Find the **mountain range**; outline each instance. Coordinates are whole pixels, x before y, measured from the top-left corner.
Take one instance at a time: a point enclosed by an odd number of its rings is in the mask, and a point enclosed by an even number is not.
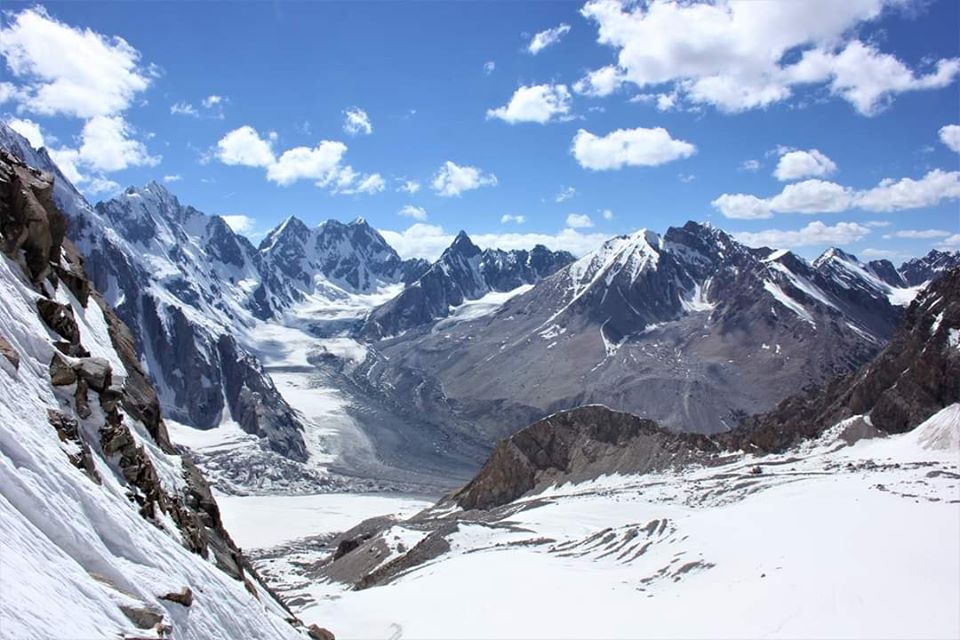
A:
[[[733,428],[748,415],[769,409],[790,392],[856,369],[883,347],[918,287],[960,261],[959,253],[934,252],[896,267],[886,260],[866,262],[833,248],[811,263],[788,251],[747,248],[718,228],[694,222],[659,233],[645,230],[611,239],[582,258],[540,246],[528,251],[481,250],[462,231],[437,261],[405,260],[365,220],[328,221],[312,228],[293,216],[268,233],[257,248],[220,219],[184,204],[156,181],[91,206],[65,178],[45,150],[34,150],[21,136],[0,123],[0,147],[55,176],[53,198],[68,217],[68,234],[82,253],[92,281],[130,328],[141,362],[156,385],[162,410],[172,421],[206,431],[235,423],[255,440],[260,454],[239,464],[218,454],[213,464],[232,465],[233,486],[252,486],[248,467],[298,478],[308,485],[327,482],[329,469],[348,477],[401,469],[400,478],[450,484],[469,477],[495,440],[556,411],[596,403],[641,415],[678,431],[716,433]],[[336,424],[350,424],[351,435],[318,436],[322,421],[309,415],[310,406],[294,402],[298,380],[336,390],[340,401]],[[274,355],[284,340],[306,352],[296,371]]]

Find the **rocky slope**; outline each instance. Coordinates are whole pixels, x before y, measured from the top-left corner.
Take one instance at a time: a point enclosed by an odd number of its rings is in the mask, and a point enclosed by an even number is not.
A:
[[[156,395],[137,358],[132,334],[88,280],[80,254],[65,236],[68,221],[56,205],[52,176],[34,170],[0,151],[0,330],[2,394],[0,401],[0,529],[4,543],[4,575],[17,575],[15,584],[6,580],[0,606],[0,626],[9,637],[125,637],[232,638],[250,634],[265,638],[302,638],[293,625],[299,624],[262,585],[222,525],[218,507],[201,472],[171,446]]]
[[[480,318],[379,341],[374,347],[383,357],[358,370],[369,382],[414,395],[426,411],[451,409],[447,421],[465,421],[492,441],[557,410],[596,403],[647,417],[669,427],[708,433],[732,429],[744,416],[765,410],[797,389],[854,370],[877,352],[889,337],[913,291],[888,284],[871,267],[840,251],[831,251],[812,264],[789,252],[746,248],[718,229],[692,222],[661,235],[646,231],[614,239]],[[426,396],[417,389],[442,390],[442,396]]]
[[[466,233],[461,231],[437,261],[393,299],[371,311],[359,333],[369,340],[396,335],[408,330],[429,325],[432,321],[447,317],[452,309],[470,300],[477,300],[492,292],[510,292],[524,285],[535,284],[574,260],[573,255],[563,251],[554,252],[539,244],[530,251],[522,250],[506,251],[495,249],[482,250],[474,244]]]
[[[946,251],[932,250],[927,255],[904,262],[899,269],[899,273],[905,282],[911,286],[921,285],[935,279],[950,269],[960,267],[960,251]]]

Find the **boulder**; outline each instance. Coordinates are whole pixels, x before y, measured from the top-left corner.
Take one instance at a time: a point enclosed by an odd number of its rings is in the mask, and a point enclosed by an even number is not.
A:
[[[7,340],[2,336],[0,336],[0,353],[15,369],[19,369],[20,358],[19,354]]]
[[[120,609],[129,620],[136,626],[141,629],[155,629],[157,625],[162,623],[163,619],[163,613],[155,608],[146,605],[142,606],[124,605],[120,605]]]
[[[84,358],[80,358],[74,366],[78,375],[86,381],[92,389],[98,392],[103,392],[110,386],[112,377],[112,371],[110,363],[106,359],[95,357],[88,357]]]
[[[330,631],[315,624],[312,624],[308,627],[307,632],[309,637],[314,640],[335,640],[334,634]]]
[[[80,342],[80,332],[71,307],[56,302],[45,298],[39,298],[36,303],[39,314],[47,326],[71,344],[77,346]]]
[[[193,595],[192,591],[189,587],[185,587],[178,592],[173,592],[160,596],[160,599],[165,600],[179,604],[185,607],[190,607],[193,602]]]
[[[76,373],[72,366],[58,353],[54,353],[49,366],[49,374],[51,379],[51,383],[55,386],[66,386],[75,383],[77,379]]]

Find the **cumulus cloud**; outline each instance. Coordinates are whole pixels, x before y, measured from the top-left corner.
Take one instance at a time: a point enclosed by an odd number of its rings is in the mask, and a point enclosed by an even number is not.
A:
[[[208,96],[202,100],[202,105],[204,108],[211,109],[215,107],[223,104],[227,99],[222,96],[214,94]]]
[[[573,90],[579,94],[595,97],[602,97],[610,95],[620,89],[624,82],[624,78],[620,69],[613,65],[609,65],[592,71],[582,78],[574,83]],[[631,97],[631,102],[642,102],[647,101],[648,95]],[[653,100],[653,95],[648,97]]]
[[[588,228],[593,226],[593,222],[589,215],[584,214],[570,213],[566,219],[566,225],[571,228],[577,229],[578,228]]]
[[[530,54],[535,55],[544,49],[557,43],[572,29],[569,25],[562,23],[559,26],[541,31],[535,34],[531,39],[528,45],[527,49]]]
[[[960,171],[946,172],[936,168],[920,179],[903,178],[899,180],[885,179],[876,187],[861,193],[857,199],[857,205],[865,210],[881,212],[885,212],[934,206],[945,200],[960,199]]]
[[[754,172],[758,171],[761,167],[761,163],[755,159],[749,159],[742,162],[738,167],[740,171]]]
[[[471,240],[481,248],[522,249],[532,249],[536,244],[541,244],[553,250],[566,250],[577,256],[582,255],[599,247],[609,237],[601,233],[584,233],[575,229],[565,228],[555,234],[539,233],[525,233],[471,234]],[[417,223],[402,231],[380,229],[380,233],[403,258],[417,257],[434,260],[454,241],[455,234],[447,231],[441,226],[422,223]]]
[[[885,212],[934,206],[945,200],[960,199],[960,171],[947,172],[937,169],[929,172],[921,179],[904,178],[900,180],[885,179],[872,189],[858,191],[832,182],[814,179],[788,185],[777,195],[767,198],[762,198],[748,194],[723,194],[710,203],[727,218],[738,219],[757,219],[770,218],[776,213],[802,213],[809,214],[842,212],[854,208],[877,212]]]
[[[564,202],[571,199],[577,195],[577,190],[573,187],[562,187],[555,197],[555,202],[560,203]]]
[[[951,124],[943,127],[939,130],[939,138],[947,147],[956,152],[960,153],[960,125]]]
[[[222,215],[220,216],[234,232],[241,234],[248,234],[254,230],[256,222],[255,219],[246,215],[238,214],[233,215]]]
[[[615,71],[605,71],[607,77],[616,77],[642,88],[670,85],[680,99],[695,103],[708,104],[728,113],[761,108],[790,98],[799,86],[825,86],[833,94],[849,102],[860,114],[873,115],[884,107],[897,93],[945,87],[960,73],[960,59],[942,59],[931,65],[928,71],[918,73],[893,56],[853,38],[858,25],[878,18],[886,7],[903,3],[898,0],[806,0],[802,2],[675,2],[671,0],[652,0],[640,3],[611,0],[589,0],[580,13],[598,26],[598,42],[616,49]]]
[[[427,211],[422,207],[411,205],[405,205],[398,213],[399,215],[411,218],[420,221],[426,220],[428,216]]]
[[[477,167],[467,166],[461,166],[451,161],[446,161],[434,176],[431,185],[433,189],[438,195],[446,197],[458,196],[467,191],[487,186],[494,186],[498,183],[496,176],[490,173],[486,173]]]
[[[397,190],[404,193],[413,194],[417,193],[420,189],[421,185],[418,181],[412,180],[402,180]]]
[[[81,135],[82,142],[79,151],[80,162],[98,171],[117,171],[136,166],[154,166],[160,162],[160,158],[149,154],[143,143],[131,137],[132,129],[122,116],[96,116],[85,123]]]
[[[216,155],[223,164],[256,167],[269,167],[276,161],[272,148],[272,140],[262,138],[254,128],[248,125],[244,125],[227,133],[217,142]]]
[[[522,224],[526,221],[526,217],[522,215],[505,214],[501,216],[500,222],[504,224],[511,223],[518,224]]]
[[[955,234],[946,238],[937,245],[939,249],[946,250],[956,250],[960,249],[960,234]]]
[[[380,193],[386,189],[386,180],[378,173],[362,174],[342,162],[348,147],[340,141],[322,140],[313,147],[301,146],[288,149],[276,156],[273,147],[277,137],[274,132],[264,137],[253,127],[245,125],[226,133],[218,142],[213,152],[215,157],[227,165],[265,168],[267,180],[284,187],[301,180],[309,180],[319,187],[328,187],[335,193],[347,195]]]
[[[151,83],[152,71],[141,66],[139,52],[121,38],[104,36],[89,29],[75,29],[51,17],[44,8],[39,6],[26,9],[12,16],[5,27],[0,27],[0,53],[5,59],[12,78],[21,82],[11,92],[22,110],[45,115],[66,115],[85,119],[116,114],[126,109]]]
[[[92,176],[82,184],[81,189],[88,194],[103,196],[109,196],[115,194],[120,191],[120,185],[114,181],[108,179],[102,176]]]
[[[364,110],[358,107],[354,107],[344,111],[344,121],[343,128],[346,133],[356,136],[361,134],[368,135],[374,131],[368,115]]]
[[[746,245],[756,247],[789,248],[807,246],[834,245],[845,245],[861,240],[870,233],[870,229],[866,226],[851,222],[840,222],[832,226],[819,221],[815,221],[798,230],[787,230],[773,229],[756,232],[742,232],[733,234],[736,239]]]
[[[11,118],[5,123],[12,129],[27,139],[31,146],[37,150],[45,146],[45,140],[39,124],[29,119]]]
[[[579,130],[573,140],[572,153],[582,167],[593,170],[604,170],[619,169],[625,166],[656,166],[675,160],[689,157],[696,152],[696,147],[688,142],[672,138],[668,131],[662,127],[652,128],[618,129],[604,136],[598,136],[583,129]]]
[[[788,150],[781,155],[773,174],[779,181],[789,181],[804,178],[826,176],[836,171],[837,166],[831,159],[817,149],[808,150]]]
[[[541,84],[542,85],[523,86],[517,89],[507,105],[486,111],[487,118],[496,118],[512,124],[529,122],[543,124],[567,116],[570,111],[570,93],[567,87],[562,84],[557,85]]]

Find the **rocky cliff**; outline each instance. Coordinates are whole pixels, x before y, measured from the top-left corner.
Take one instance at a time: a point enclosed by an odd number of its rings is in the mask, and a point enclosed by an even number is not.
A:
[[[134,637],[139,629],[186,638],[234,638],[249,633],[262,638],[296,638],[295,621],[262,585],[223,526],[216,502],[202,473],[170,444],[156,395],[137,358],[132,334],[86,277],[82,259],[66,236],[67,220],[53,201],[53,176],[32,169],[0,151],[0,290],[0,374],[4,391],[0,400],[0,489],[4,497],[0,522],[5,548],[25,566],[4,569],[16,572],[19,589],[6,591],[1,605],[4,631],[13,637],[82,636]],[[48,602],[70,626],[58,632],[50,617],[34,614],[40,601]]]

